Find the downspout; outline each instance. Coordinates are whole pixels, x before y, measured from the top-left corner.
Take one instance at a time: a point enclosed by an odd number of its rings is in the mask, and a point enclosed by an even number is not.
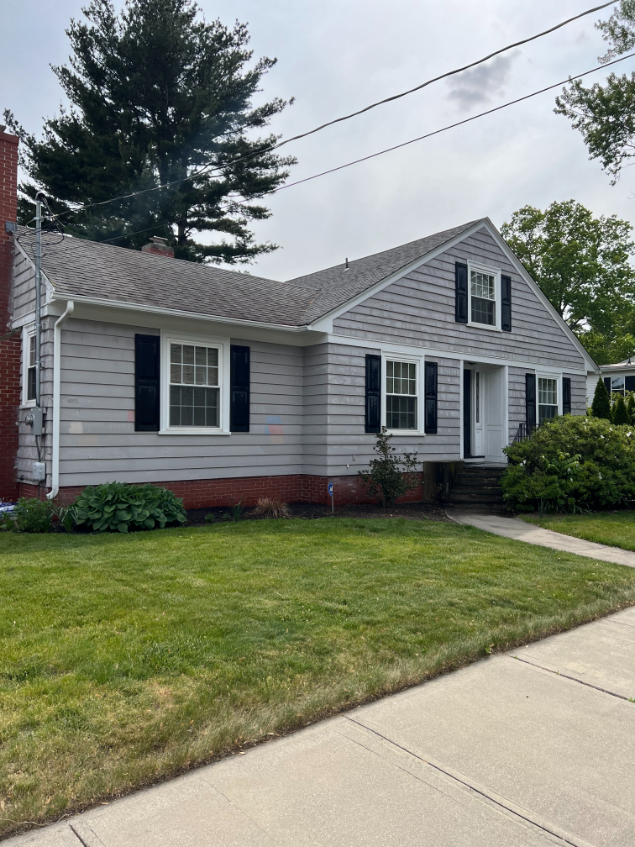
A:
[[[52,489],[47,495],[47,499],[54,500],[59,491],[59,447],[60,443],[61,387],[61,326],[74,311],[74,302],[69,300],[63,313],[56,321],[54,327],[54,344],[53,383],[53,414],[52,467]]]

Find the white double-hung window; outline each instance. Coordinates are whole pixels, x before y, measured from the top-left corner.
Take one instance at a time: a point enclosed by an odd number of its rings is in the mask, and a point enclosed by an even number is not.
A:
[[[500,273],[496,270],[477,265],[469,264],[469,323],[499,329],[500,325]]]
[[[389,431],[393,430],[404,431],[410,430],[419,431],[419,363],[386,359],[385,370],[385,386],[386,427]]]
[[[160,434],[178,433],[183,434],[229,434],[229,339],[207,339],[203,336],[173,335],[162,332],[161,377],[161,423]]]
[[[538,421],[540,425],[549,420],[555,418],[559,411],[558,394],[558,378],[538,377]]]

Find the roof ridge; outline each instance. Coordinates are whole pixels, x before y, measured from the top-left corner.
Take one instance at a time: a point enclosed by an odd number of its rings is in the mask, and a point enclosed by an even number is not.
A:
[[[422,237],[408,242],[354,259],[348,262],[349,268],[358,263],[368,259],[377,258],[411,246],[447,233],[455,233],[468,229],[475,224],[481,222],[487,222],[490,218],[484,217],[470,221],[464,224],[438,231]],[[343,263],[338,264],[292,278],[287,281],[292,283],[300,279],[307,279],[342,267]]]

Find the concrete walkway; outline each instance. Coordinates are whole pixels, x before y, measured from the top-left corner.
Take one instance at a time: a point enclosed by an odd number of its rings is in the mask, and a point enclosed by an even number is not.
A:
[[[464,510],[447,509],[446,514],[455,522],[476,527],[494,534],[536,545],[592,558],[603,561],[635,567],[635,552],[588,541],[535,526],[517,518],[507,517]]]
[[[193,772],[178,779],[97,808],[61,824],[6,841],[6,847],[244,847],[562,847],[633,847],[635,843],[635,702],[635,612],[634,608],[507,654],[498,655],[454,673]]]

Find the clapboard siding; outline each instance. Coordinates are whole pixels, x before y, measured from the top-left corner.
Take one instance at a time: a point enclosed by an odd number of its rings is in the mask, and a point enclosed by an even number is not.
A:
[[[35,312],[35,272],[32,264],[19,250],[15,249],[13,260],[12,305],[12,316],[14,320]]]
[[[548,365],[558,364],[565,368],[586,369],[584,358],[559,322],[547,309],[513,267],[490,235],[481,230],[353,308],[334,320],[334,333],[375,341],[383,341],[437,349],[451,353],[459,351],[472,356],[484,355]],[[512,332],[506,333],[456,323],[454,316],[454,262],[467,260],[479,261],[497,268],[512,278]]]
[[[563,376],[569,376],[571,380],[571,411],[573,415],[585,415],[587,406],[586,397],[586,377],[579,375],[565,374]]]
[[[319,455],[326,449],[326,473],[334,476],[352,474],[367,467],[374,454],[375,435],[365,433],[365,355],[381,352],[375,347],[361,348],[331,342],[320,356],[320,364],[330,375],[323,395],[318,395],[321,403],[326,400],[327,427]],[[429,361],[438,361],[438,434],[431,435],[394,436],[391,442],[400,452],[417,452],[420,461],[456,461],[460,454],[460,363],[450,358],[427,357]],[[311,439],[305,425],[305,443]],[[305,395],[305,411],[308,399]]]
[[[512,442],[518,430],[519,425],[526,422],[526,385],[525,376],[528,371],[524,369],[508,367],[508,408],[509,432],[508,443]]]
[[[60,463],[60,485],[75,486],[116,479],[131,482],[162,481],[303,473],[303,389],[304,367],[302,348],[256,342],[236,341],[251,347],[251,432],[228,435],[159,435],[153,432],[134,432],[134,333],[159,334],[160,330],[71,319],[65,325],[62,336]],[[268,431],[271,424],[277,425],[273,432]]]
[[[329,363],[328,344],[321,344],[305,348],[303,352],[304,371],[303,388],[303,414],[304,418],[303,439],[303,473],[308,474],[322,475],[327,473],[327,452],[329,423],[328,402],[330,378],[328,371]]]

